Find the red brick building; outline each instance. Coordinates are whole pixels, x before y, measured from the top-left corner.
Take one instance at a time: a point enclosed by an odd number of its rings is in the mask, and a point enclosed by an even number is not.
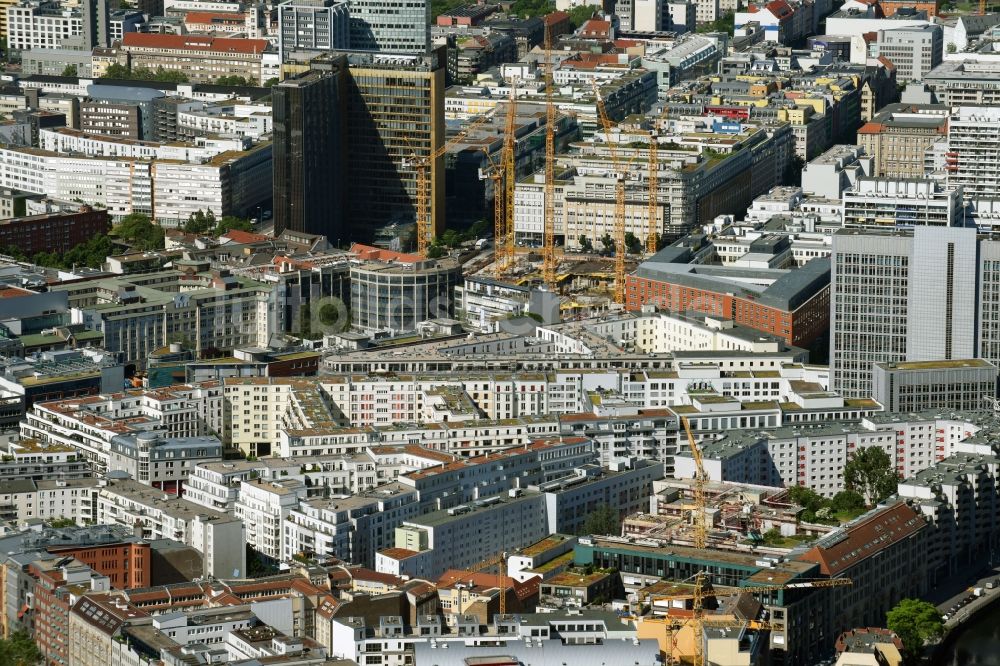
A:
[[[634,311],[649,303],[667,311],[681,312],[691,311],[730,319],[738,324],[782,338],[791,345],[807,348],[829,329],[829,297],[830,265],[828,259],[817,259],[798,269],[743,268],[731,266],[705,265],[688,263],[694,256],[688,248],[668,247],[639,266],[635,273],[626,277],[626,309]]]
[[[151,558],[150,545],[146,543],[126,543],[121,543],[79,547],[53,548],[48,549],[50,553],[76,558],[102,575],[108,576],[111,586],[116,589],[129,589],[150,587],[151,583]]]
[[[62,213],[53,213],[0,220],[0,248],[16,248],[28,256],[41,252],[64,252],[96,235],[108,232],[111,226],[107,210],[100,210],[82,206],[78,212]]]

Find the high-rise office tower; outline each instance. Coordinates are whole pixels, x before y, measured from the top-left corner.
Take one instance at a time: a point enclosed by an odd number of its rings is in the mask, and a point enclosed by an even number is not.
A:
[[[446,64],[445,47],[421,56],[388,55],[353,52],[348,53],[349,73],[347,81],[345,141],[347,166],[345,195],[347,220],[354,238],[370,237],[374,229],[396,222],[414,221],[417,202],[417,168],[426,162],[428,216],[436,233],[442,233],[444,222],[444,156],[428,161],[430,156],[445,143],[444,100]]]
[[[287,79],[272,88],[273,136],[274,220],[276,233],[288,229],[326,235],[332,242],[341,237],[343,214],[342,186],[344,179],[343,152],[341,142],[342,125],[341,98],[342,77],[347,73],[341,58],[341,66],[332,66],[330,71],[310,71],[296,78]]]
[[[830,357],[831,387],[849,398],[871,396],[873,362],[952,360],[980,357],[996,362],[1000,355],[1000,242],[977,237],[975,228],[917,227],[912,231],[881,231],[843,230],[834,235],[831,272],[831,350]]]
[[[430,44],[430,29],[431,9],[429,0],[350,0],[349,10],[351,23],[350,46],[351,50],[361,50],[422,55],[428,53]]]
[[[311,61],[311,72],[273,87],[274,140],[274,209],[276,230],[287,228],[325,234],[333,242],[337,239],[370,240],[376,230],[391,224],[413,222],[416,218],[418,169],[425,164],[427,213],[436,234],[444,230],[444,156],[431,160],[430,156],[443,146],[445,137],[444,102],[446,60],[443,46],[427,55],[392,55],[349,51],[320,56]]]

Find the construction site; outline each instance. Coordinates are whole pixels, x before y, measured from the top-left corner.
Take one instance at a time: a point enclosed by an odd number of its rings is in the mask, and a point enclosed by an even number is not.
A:
[[[608,206],[599,216],[613,219],[611,223],[578,228],[558,218],[556,188],[561,186],[566,165],[560,163],[557,149],[567,149],[571,140],[579,137],[576,122],[557,111],[553,98],[551,43],[546,33],[543,70],[546,93],[543,112],[525,110],[518,102],[517,81],[511,81],[508,98],[490,113],[472,119],[430,156],[412,158],[417,177],[416,251],[426,257],[443,223],[431,218],[429,171],[435,160],[461,153],[473,153],[484,165],[477,170],[493,217],[493,247],[489,257],[480,257],[466,265],[466,275],[476,275],[523,287],[542,287],[563,297],[563,316],[587,315],[616,306],[625,306],[625,278],[643,258],[655,253],[661,243],[663,212],[657,180],[658,165],[656,132],[646,132],[647,149],[642,163],[633,155],[620,157],[616,142],[608,139],[616,129],[607,112],[599,85],[595,81],[593,90],[608,155],[601,177],[614,183],[604,195]],[[523,154],[527,123],[538,129],[545,149],[518,164],[518,155]],[[517,215],[534,216],[530,205],[516,199],[526,195],[540,201],[537,232],[520,232]]]

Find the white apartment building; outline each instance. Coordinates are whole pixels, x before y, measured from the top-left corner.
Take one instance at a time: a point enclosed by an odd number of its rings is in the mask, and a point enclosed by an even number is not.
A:
[[[607,664],[636,664],[640,666],[655,666],[659,649],[655,638],[638,638],[634,624],[609,619],[608,614],[584,611],[524,614],[500,620],[484,627],[463,617],[447,634],[443,633],[439,618],[423,616],[412,629],[399,617],[381,617],[377,626],[366,624],[364,618],[322,615],[317,621],[317,639],[329,648],[331,658],[361,660],[372,666],[400,666],[405,663],[457,666],[472,663],[485,652],[510,655],[507,659],[521,663],[537,663],[539,654],[552,655],[575,666],[603,666]]]
[[[178,132],[187,136],[195,136],[203,134],[212,135],[244,137],[257,141],[264,135],[271,133],[273,127],[271,109],[269,105],[227,102],[210,104],[197,104],[185,109],[179,109],[177,115]]]
[[[227,215],[243,215],[268,198],[271,185],[271,143],[262,143],[245,151],[221,153],[203,162],[194,163],[119,157],[87,157],[40,150],[8,147],[0,149],[0,185],[68,200],[79,200],[106,207],[114,219],[133,213],[146,214],[165,224],[181,224],[197,211],[212,211],[217,218]]]
[[[36,1],[29,0],[5,7],[6,12],[8,49],[19,51],[33,49],[58,48],[71,44],[82,43],[85,17],[79,8],[65,7],[56,2]]]
[[[234,504],[234,516],[244,522],[247,543],[264,556],[276,560],[283,557],[283,525],[291,510],[298,505],[299,501],[307,496],[307,487],[302,481],[291,479],[276,481],[267,481],[259,479],[241,481],[238,500]]]
[[[381,572],[436,581],[447,569],[464,569],[495,556],[497,547],[502,544],[505,550],[516,550],[534,543],[557,530],[550,523],[543,494],[529,490],[512,489],[508,493],[425,514],[407,521],[395,529],[395,548],[381,551],[376,554],[375,569]]]
[[[121,524],[131,528],[141,526],[143,537],[152,539],[171,538],[188,545],[202,553],[205,574],[221,578],[239,578],[246,575],[245,541],[243,523],[237,518],[211,510],[130,480],[113,482],[102,488],[98,496],[97,523],[102,524]]]
[[[85,479],[41,481],[21,480],[9,480],[0,482],[0,517],[13,523],[19,525],[28,520],[42,520],[46,521],[68,519],[81,526],[93,524],[97,521],[97,496],[100,489],[107,482],[95,478]]]
[[[991,416],[973,413],[945,413],[926,412],[919,414],[874,414],[859,422],[834,422],[802,428],[785,427],[765,432],[736,429],[704,438],[700,444],[706,471],[711,479],[767,485],[803,485],[829,498],[843,489],[843,468],[852,452],[874,446],[884,449],[894,463],[898,474],[903,478],[915,476],[966,446],[963,442],[980,431],[984,424],[993,421]],[[688,451],[677,453],[674,462],[674,478],[692,478],[695,465]]]
[[[176,493],[196,465],[203,462],[221,461],[223,454],[223,444],[216,436],[167,437],[159,433],[146,431],[133,434],[124,434],[113,437],[110,443],[109,470],[128,473],[131,478],[150,486]]]
[[[1000,108],[993,106],[959,106],[954,108],[948,121],[948,145],[945,157],[945,169],[949,186],[962,189],[966,197],[994,199],[1000,189],[1000,170],[997,166],[1000,155]]]
[[[167,143],[121,139],[117,137],[92,134],[69,128],[39,129],[39,147],[43,150],[64,154],[68,153],[85,155],[91,157],[121,157],[141,159],[179,160],[185,162],[200,162],[209,160],[219,154],[228,151],[243,151],[250,147],[250,141],[246,139],[228,138],[195,139],[190,143],[173,142]]]
[[[240,496],[242,481],[258,478],[280,480],[288,478],[295,478],[302,466],[301,462],[284,459],[267,459],[254,460],[234,460],[230,461],[198,464],[190,473],[183,489],[183,498],[190,502],[226,513],[232,513]]]
[[[112,441],[120,435],[153,433],[169,445],[170,440],[201,437],[211,432],[222,432],[222,389],[215,381],[200,384],[175,386],[154,391],[135,391],[36,403],[20,423],[21,438],[69,446],[85,457],[96,472],[104,474],[112,468]],[[117,455],[126,456],[123,449]]]
[[[391,483],[361,494],[346,497],[300,501],[297,507],[289,510],[286,520],[282,521],[284,536],[282,543],[282,558],[288,560],[298,553],[315,554],[321,556],[332,556],[348,562],[359,563],[372,568],[376,563],[376,552],[393,546],[394,530],[405,521],[420,515],[420,504],[417,500],[418,492],[399,483]]]

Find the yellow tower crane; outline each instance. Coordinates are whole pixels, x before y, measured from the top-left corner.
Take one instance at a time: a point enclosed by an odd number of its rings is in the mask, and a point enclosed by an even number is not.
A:
[[[658,209],[658,136],[654,128],[649,134],[648,161],[648,173],[647,177],[648,191],[648,227],[646,248],[649,255],[656,253],[659,238]]]
[[[504,267],[509,267],[515,259],[515,202],[516,162],[515,157],[516,139],[515,132],[517,103],[516,98],[516,84],[512,80],[510,98],[507,109],[507,114],[504,131],[504,140],[502,156],[503,168],[505,174],[504,189],[504,198],[505,246],[503,252],[505,260]],[[495,242],[496,247],[501,243],[498,237]]]
[[[730,591],[718,592],[704,589],[705,575],[702,571],[695,575],[693,594],[679,595],[651,595],[650,604],[659,600],[692,600],[692,616],[689,621],[694,634],[694,651],[692,666],[705,666],[704,643],[704,627],[716,626],[714,620],[705,617],[703,603],[705,598],[730,594]],[[772,585],[742,587],[732,591],[736,593],[746,593],[750,594],[801,589],[838,587],[852,585],[853,581],[848,578],[831,578]],[[670,623],[664,623],[667,634],[667,646],[672,640],[672,631]],[[673,658],[668,655],[668,660]]]
[[[506,584],[507,578],[504,571],[506,565],[507,553],[502,551],[468,568],[467,571],[474,572],[478,572],[496,566],[498,570],[499,604],[499,611],[500,615],[507,615],[506,590]]]
[[[614,223],[615,267],[614,302],[618,304],[625,304],[625,257],[626,253],[625,240],[625,167],[619,160],[616,145],[611,136],[612,124],[607,114],[605,104],[596,80],[593,83],[598,114],[606,135],[613,166],[616,172],[615,189],[615,208]]]
[[[489,173],[481,172],[480,178],[490,178],[493,183],[494,209],[494,276],[499,278],[501,273],[509,267],[514,258],[514,196],[516,179],[515,162],[515,145],[516,91],[513,84],[507,108],[503,144],[498,162],[494,161],[487,144],[483,149],[490,166]]]
[[[700,450],[691,431],[690,424],[686,417],[680,417],[688,440],[689,446],[696,468],[694,490],[694,509],[692,515],[692,521],[694,529],[694,547],[699,548],[705,548],[707,537],[705,488],[708,479],[704,469],[703,461]]]
[[[416,217],[417,254],[425,256],[434,239],[435,233],[430,217],[428,208],[429,188],[428,170],[433,162],[445,154],[448,150],[461,141],[475,128],[488,120],[489,115],[483,115],[468,124],[453,138],[427,156],[419,156],[414,152],[408,158],[404,159],[402,164],[403,168],[413,168],[416,173]]]
[[[554,200],[555,184],[555,134],[556,112],[553,97],[553,65],[551,51],[551,29],[547,24],[544,32],[545,66],[544,78],[546,101],[545,167],[543,214],[543,281],[552,291],[556,291],[555,220],[555,204]]]

